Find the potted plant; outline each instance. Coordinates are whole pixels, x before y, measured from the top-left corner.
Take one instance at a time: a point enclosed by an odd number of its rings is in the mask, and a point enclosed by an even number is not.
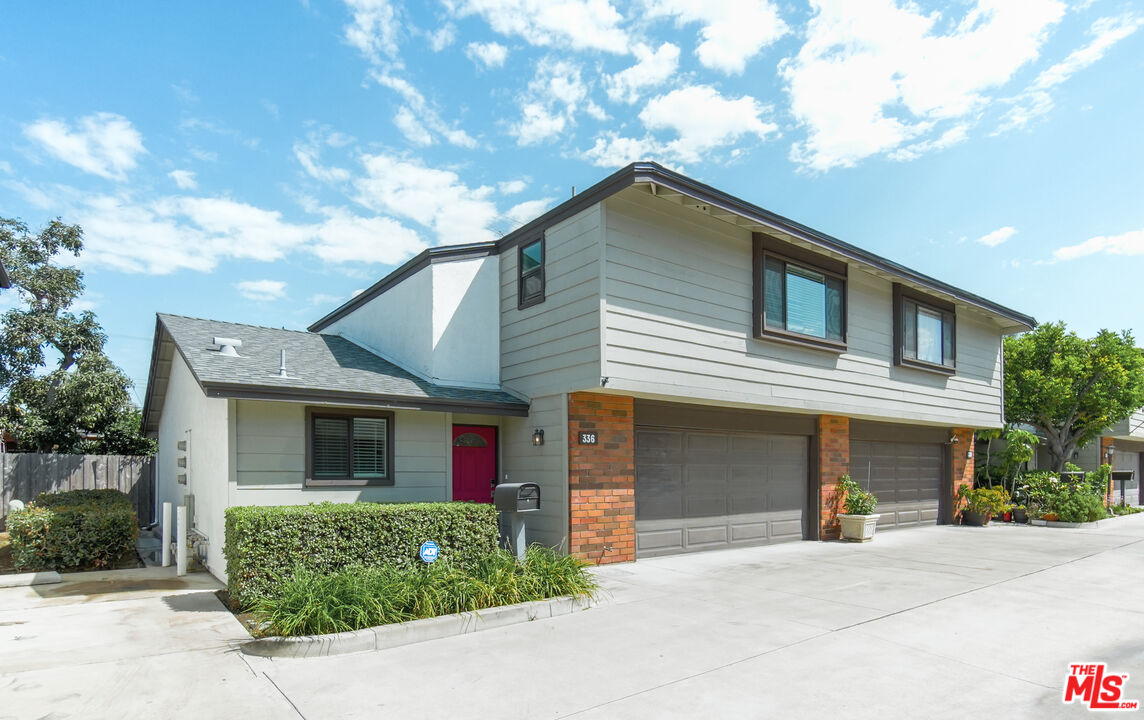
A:
[[[1008,511],[1013,507],[1007,491],[1000,487],[992,487],[974,488],[969,485],[962,485],[958,491],[958,497],[965,502],[965,507],[962,512],[962,523],[971,526],[986,526],[993,515],[1000,515]]]
[[[1020,504],[1014,507],[1012,511],[1012,520],[1016,523],[1026,523],[1028,519],[1026,505]]]
[[[875,495],[863,489],[847,474],[841,476],[837,488],[839,494],[844,494],[843,507],[844,513],[839,514],[842,539],[857,542],[866,542],[873,538],[879,514],[873,514],[878,502]]]

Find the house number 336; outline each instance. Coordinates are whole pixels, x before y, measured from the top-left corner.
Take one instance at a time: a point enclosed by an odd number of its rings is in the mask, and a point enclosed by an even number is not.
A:
[[[594,432],[579,432],[579,444],[588,445],[594,445],[598,444],[598,435]]]

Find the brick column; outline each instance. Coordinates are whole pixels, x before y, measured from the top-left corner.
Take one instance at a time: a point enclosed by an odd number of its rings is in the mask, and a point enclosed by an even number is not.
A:
[[[1114,439],[1103,435],[1100,439],[1100,454],[1098,458],[1098,464],[1111,464],[1108,459],[1108,448],[1114,446]],[[1110,504],[1116,490],[1115,486],[1110,473],[1105,498],[1106,504]]]
[[[954,428],[951,431],[953,437],[957,439],[956,443],[951,445],[952,465],[952,506],[954,510],[951,522],[957,525],[961,502],[958,496],[959,488],[966,485],[972,487],[975,473],[975,457],[967,457],[968,453],[974,449],[974,429]]]
[[[818,481],[820,506],[819,517],[820,521],[819,540],[836,539],[840,537],[840,526],[837,516],[840,511],[841,498],[836,494],[836,486],[841,476],[849,473],[850,457],[850,439],[849,418],[842,416],[820,415],[818,419]]]
[[[593,393],[573,393],[568,396],[568,428],[570,528],[570,552],[600,564],[635,560],[634,449],[634,400],[630,397]],[[598,433],[598,445],[579,445],[580,431]]]

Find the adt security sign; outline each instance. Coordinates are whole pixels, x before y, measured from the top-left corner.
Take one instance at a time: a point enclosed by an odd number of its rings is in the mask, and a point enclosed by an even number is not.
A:
[[[433,541],[425,541],[420,546],[419,554],[421,559],[425,562],[430,564],[436,561],[439,555],[439,546]]]

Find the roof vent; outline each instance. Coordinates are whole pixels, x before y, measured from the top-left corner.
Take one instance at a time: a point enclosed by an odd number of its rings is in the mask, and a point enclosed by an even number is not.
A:
[[[220,355],[231,357],[240,357],[237,351],[243,344],[241,340],[236,338],[212,337],[212,344],[219,346],[218,351]]]
[[[286,367],[286,352],[284,348],[280,352],[280,367],[278,373],[275,377],[283,379],[296,379],[295,377],[288,374]]]

